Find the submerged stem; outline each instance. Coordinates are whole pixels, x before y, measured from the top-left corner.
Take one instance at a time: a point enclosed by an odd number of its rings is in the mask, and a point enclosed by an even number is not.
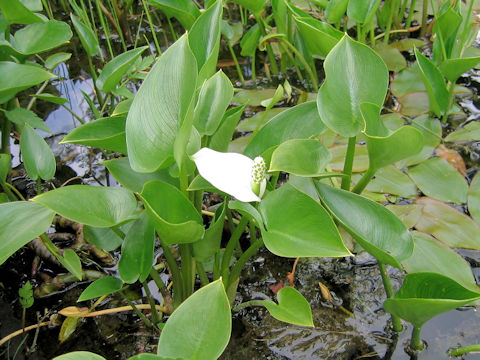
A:
[[[424,344],[420,337],[421,331],[421,327],[415,327],[414,325],[411,338],[410,347],[414,350],[423,350],[424,348]]]
[[[385,265],[381,262],[379,260],[378,264],[382,279],[387,298],[391,298],[393,295],[393,291],[389,276],[388,277],[387,271]],[[400,318],[395,315],[391,314],[392,322],[394,331],[399,332],[401,332],[403,329]]]

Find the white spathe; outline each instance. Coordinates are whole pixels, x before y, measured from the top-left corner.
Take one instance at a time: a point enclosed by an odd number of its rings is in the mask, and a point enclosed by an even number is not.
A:
[[[252,191],[252,169],[255,161],[244,155],[237,153],[226,153],[220,152],[207,148],[202,148],[191,157],[196,165],[200,175],[221,191],[233,196],[243,202],[261,201],[261,197],[265,191],[266,183],[266,179],[262,180],[259,197]]]

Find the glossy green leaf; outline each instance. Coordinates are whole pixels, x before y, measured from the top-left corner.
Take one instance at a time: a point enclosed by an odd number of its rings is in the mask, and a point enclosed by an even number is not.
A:
[[[449,59],[442,61],[441,66],[440,64],[440,69],[443,75],[450,81],[454,82],[464,73],[470,70],[476,66],[480,61],[480,57],[472,57],[474,58],[469,58]]]
[[[434,44],[434,53],[435,51],[436,43],[444,48],[447,59],[442,58],[442,62],[452,57],[453,50],[456,45],[457,35],[459,30],[462,23],[462,15],[451,7],[439,15],[434,16],[436,17],[434,25],[433,30],[436,36]]]
[[[427,234],[419,232],[413,232],[412,234],[415,244],[412,256],[401,262],[408,273],[429,272],[437,273],[449,277],[468,289],[474,291],[479,291],[480,289],[475,282],[470,265],[459,255],[447,246],[443,244]]]
[[[70,53],[59,52],[48,57],[45,61],[45,67],[50,70],[52,70],[61,63],[68,61],[71,57],[72,54]]]
[[[241,105],[234,108],[227,110],[224,115],[216,131],[210,139],[209,146],[211,149],[222,152],[228,152],[228,146],[233,135],[236,127],[239,121],[244,110],[246,105]]]
[[[273,118],[255,135],[246,148],[244,154],[252,158],[260,155],[268,149],[290,139],[305,139],[319,134],[326,128],[320,119],[315,102],[306,102],[284,111]]]
[[[314,327],[312,314],[310,305],[300,292],[292,287],[286,286],[281,289],[277,294],[277,298],[278,304],[270,300],[263,300],[262,303],[273,317],[278,320],[296,325]]]
[[[325,14],[326,18],[329,23],[336,23],[342,19],[346,12],[349,0],[330,0],[325,10]]]
[[[98,187],[82,185],[73,185],[56,189],[37,196],[32,200],[51,209],[60,215],[74,221],[96,227],[111,227],[117,225],[133,218],[137,205],[137,201],[131,192],[123,188],[103,187]]]
[[[119,152],[127,155],[127,151],[125,135],[125,116],[121,115],[111,117],[103,118],[89,122],[78,127],[71,131],[60,143],[74,143]]]
[[[92,57],[98,54],[100,50],[98,39],[93,31],[88,26],[83,23],[75,16],[71,13],[70,17],[73,25],[78,35],[84,49],[88,56]]]
[[[149,4],[158,8],[162,10],[169,18],[174,17],[181,23],[184,28],[188,30],[192,26],[196,19],[200,15],[200,11],[194,1],[190,0],[148,0]]]
[[[264,222],[262,217],[257,209],[249,203],[238,201],[240,200],[229,201],[229,208],[236,211],[240,213],[244,216],[248,216],[255,220],[255,221],[257,225],[260,229],[265,229]]]
[[[192,244],[194,256],[197,261],[203,262],[218,252],[220,248],[224,224],[225,224],[225,217],[227,206],[226,202],[216,210],[216,211],[214,216],[211,221],[210,225],[206,231],[204,236],[201,240],[196,242]]]
[[[423,206],[415,204],[397,205],[390,204],[385,207],[393,212],[404,224],[409,229],[415,226],[418,221],[422,215],[422,210]]]
[[[53,360],[106,360],[105,358],[99,355],[90,352],[84,351],[74,351],[76,352],[72,352],[55,357]]]
[[[134,192],[141,192],[144,184],[149,181],[154,180],[159,180],[168,183],[177,187],[179,186],[178,178],[173,178],[169,173],[168,169],[157,170],[156,172],[150,173],[139,173],[134,171],[131,167],[127,157],[123,157],[105,161],[102,162],[107,168],[114,178],[124,187]]]
[[[258,24],[254,24],[244,35],[240,43],[241,50],[240,54],[243,56],[247,56],[254,57],[256,52],[261,35],[261,32]]]
[[[467,141],[471,140],[480,141],[480,122],[476,121],[472,121],[461,128],[447,135],[444,140],[447,141]]]
[[[188,35],[188,42],[197,62],[198,72],[199,73],[198,80],[201,84],[206,79],[210,78],[214,74],[217,64],[221,31],[221,21],[223,8],[222,1],[217,0],[214,5],[210,7],[197,18]]]
[[[371,20],[378,8],[381,0],[376,0],[354,1],[349,1],[347,11],[347,15],[349,19],[353,20],[358,23],[362,24],[366,24]]]
[[[19,64],[12,62],[8,62],[0,62],[0,72],[2,75],[2,80],[0,83],[0,104],[4,103],[14,97],[19,92],[30,87],[38,84],[55,77],[57,77],[39,67],[31,65]]]
[[[0,183],[4,183],[6,180],[9,172],[11,168],[11,158],[12,158],[11,154],[2,154],[4,153],[0,154]]]
[[[83,228],[84,237],[87,242],[94,245],[98,248],[107,251],[112,251],[118,248],[122,244],[123,240],[116,232],[109,228],[99,228],[86,225]]]
[[[59,331],[58,339],[60,343],[62,343],[72,337],[72,336],[75,332],[79,323],[80,318],[72,317],[68,317],[63,320],[61,327]]]
[[[63,251],[63,256],[56,256],[57,260],[71,273],[79,280],[81,281],[83,276],[82,271],[82,267],[80,259],[73,249],[67,249]]]
[[[468,210],[472,218],[480,225],[480,172],[477,172],[476,176],[475,176],[470,185],[468,193]]]
[[[444,114],[447,109],[449,101],[449,95],[442,75],[437,67],[427,58],[416,49],[415,48],[415,53],[424,81],[424,83],[428,93],[430,102],[430,110],[438,116]]]
[[[34,13],[29,9],[19,0],[0,0],[0,9],[3,17],[13,24],[29,24],[43,22],[46,20]]]
[[[329,128],[343,136],[349,137],[356,136],[364,127],[364,122],[360,109],[360,104],[366,102],[374,104],[381,108],[385,98],[389,80],[388,70],[384,62],[372,49],[345,36],[328,55],[324,64],[326,79],[318,93],[317,104],[319,113],[322,120]]]
[[[31,96],[48,102],[59,105],[63,105],[66,103],[68,103],[68,100],[62,97],[59,97],[52,94],[47,93],[43,93],[41,94],[32,94]]]
[[[416,327],[420,328],[423,324],[432,318],[442,313],[470,303],[480,298],[480,293],[470,291],[451,279],[442,275],[434,273],[414,273],[406,276],[402,286],[398,292],[391,298],[386,300],[383,305],[385,310],[411,323]]]
[[[118,266],[119,276],[127,283],[133,283],[138,280],[143,283],[148,276],[154,262],[154,254],[155,232],[154,226],[151,220],[145,210],[140,217],[134,221],[126,234],[122,246],[121,257]]]
[[[294,17],[297,28],[308,50],[312,55],[316,55],[322,57],[326,57],[332,49],[342,38],[344,34],[329,24],[310,17]]]
[[[37,180],[39,177],[44,180],[49,180],[54,176],[56,169],[56,163],[54,155],[52,151],[41,135],[36,132],[30,125],[26,124],[23,129],[20,142],[20,146],[25,168],[29,177],[33,180]]]
[[[415,185],[408,176],[393,166],[387,166],[379,169],[375,174],[374,179],[370,181],[366,188],[367,191],[386,193],[401,196],[407,198],[415,197],[417,194],[417,189]]]
[[[423,135],[423,147],[421,151],[417,154],[405,159],[398,162],[397,164],[399,168],[414,165],[424,161],[431,157],[435,149],[441,141],[442,133],[442,128],[441,124],[439,120],[433,117],[426,115],[422,115],[413,119],[411,125],[421,131]]]
[[[132,169],[138,172],[153,172],[162,166],[166,167],[173,162],[173,149],[178,130],[184,119],[194,95],[197,74],[195,57],[189,48],[186,36],[185,35],[165,51],[147,76],[134,99],[129,111],[126,124],[126,134],[129,159]]]
[[[246,8],[250,11],[255,15],[257,15],[263,10],[265,6],[266,0],[234,0],[236,3]]]
[[[30,24],[20,30],[16,31],[13,37],[15,42],[15,46],[16,50],[25,55],[33,55],[51,50],[69,41],[73,35],[68,24],[62,21],[50,20],[45,22]]]
[[[411,235],[400,220],[391,212],[383,206],[356,194],[346,191],[337,189],[315,182],[318,193],[323,203],[336,219],[354,238],[365,250],[382,262],[396,267],[401,268],[400,262],[410,256],[413,250],[413,241]]]
[[[317,140],[309,139],[292,139],[284,142],[277,147],[273,153],[270,164],[269,172],[278,171],[282,171],[301,176],[314,177],[324,172],[326,166],[331,159],[331,155],[326,147]]]
[[[285,257],[339,257],[351,255],[344,245],[336,227],[331,217],[323,207],[309,196],[289,184],[285,185],[270,193],[261,201],[259,209],[267,230],[262,229],[262,234],[266,247],[274,254]]]
[[[480,225],[467,216],[444,203],[430,198],[421,198],[415,203],[422,206],[422,215],[414,227],[419,231],[433,235],[436,238],[452,247],[460,247],[480,250]]]
[[[9,111],[5,111],[5,115],[10,121],[15,123],[23,127],[25,123],[29,124],[33,128],[37,128],[46,132],[52,132],[45,124],[43,120],[36,115],[33,111],[18,107],[17,107]]]
[[[227,76],[221,71],[220,71],[204,82],[199,92],[197,104],[194,111],[194,125],[201,135],[206,135],[211,136],[216,132],[223,118],[223,116],[233,96],[233,87]]]
[[[106,276],[101,278],[94,281],[82,292],[77,301],[78,302],[84,301],[96,298],[113,293],[117,292],[123,287],[123,283],[121,279],[111,276]]]
[[[116,85],[120,82],[122,78],[136,60],[149,46],[144,46],[139,48],[133,49],[123,53],[117,56],[105,65],[102,70],[96,82],[97,87],[104,92],[108,93],[115,89]]]
[[[229,302],[221,278],[201,288],[183,302],[173,313],[168,320],[160,336],[157,354],[161,356],[186,359],[217,359],[222,353],[229,341],[231,332],[231,315]]]
[[[0,265],[4,263],[6,259],[27,243],[47,230],[50,226],[55,214],[49,209],[35,203],[23,201],[4,203],[0,204]]]
[[[202,218],[193,205],[178,189],[169,184],[159,181],[150,181],[144,185],[142,193],[139,194],[143,201],[147,211],[154,224],[156,230],[160,238],[164,243],[169,245],[173,244],[190,243],[196,242],[202,238],[204,234],[203,222]]]
[[[447,202],[460,203],[466,203],[467,199],[468,186],[464,178],[443,158],[434,157],[414,167],[408,169],[408,174],[424,194],[433,198]]]

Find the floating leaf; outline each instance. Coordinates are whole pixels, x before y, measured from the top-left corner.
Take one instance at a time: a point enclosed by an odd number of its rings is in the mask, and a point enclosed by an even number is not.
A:
[[[331,156],[327,148],[317,140],[309,139],[291,139],[280,144],[273,153],[270,164],[269,172],[278,171],[283,171],[300,176],[313,177],[324,172],[325,167],[331,159]]]
[[[420,328],[426,322],[432,318],[442,313],[470,303],[480,298],[480,293],[470,291],[451,279],[442,275],[434,273],[415,273],[406,275],[402,286],[398,292],[391,298],[386,300],[383,305],[385,310],[413,324],[415,327]]]
[[[146,209],[154,224],[156,230],[160,238],[164,243],[169,245],[173,244],[190,243],[200,240],[204,234],[203,222],[202,218],[193,205],[184,195],[181,191],[169,184],[158,181],[150,181],[145,184],[140,196],[144,202]]]
[[[125,73],[129,70],[132,65],[148,46],[144,46],[139,48],[133,49],[123,53],[117,56],[105,65],[102,70],[96,82],[99,89],[106,93],[108,93],[115,89],[116,85],[120,82]]]
[[[417,230],[433,235],[439,240],[447,244],[452,247],[460,247],[474,249],[480,249],[480,226],[467,216],[461,213],[445,203],[429,198],[420,198],[415,203],[423,206],[422,215],[415,226]]]
[[[413,241],[411,235],[400,220],[391,212],[383,206],[356,194],[346,191],[337,189],[315,182],[317,190],[322,202],[333,215],[340,223],[354,238],[367,251],[382,262],[396,267],[401,268],[400,262],[410,256],[413,250]]]
[[[408,169],[408,174],[424,194],[433,198],[448,202],[459,203],[465,203],[467,199],[468,186],[465,180],[445,159],[436,157]]]
[[[344,163],[345,158],[347,150],[347,144],[343,144],[328,148],[332,156],[332,159],[329,165],[333,171],[343,171]],[[369,166],[369,160],[367,148],[365,145],[358,145],[358,143],[355,147],[355,154],[353,166],[353,173],[362,172],[367,170]]]
[[[232,100],[232,103],[245,104],[252,106],[261,106],[262,102],[271,98],[274,96],[276,89],[259,89],[257,90],[243,89],[236,93]]]
[[[121,279],[111,276],[105,276],[105,277],[98,279],[93,282],[82,292],[77,301],[78,302],[84,301],[92,299],[113,293],[117,292],[123,287],[123,283]]]
[[[451,278],[469,290],[476,291],[480,290],[475,282],[470,265],[459,255],[448,247],[427,234],[419,232],[412,232],[415,245],[412,256],[402,262],[407,273],[430,272],[434,272]]]
[[[36,180],[40,177],[44,180],[50,180],[55,175],[56,167],[56,163],[54,155],[52,151],[41,135],[39,135],[30,125],[25,124],[21,135],[20,146],[25,168],[29,176],[32,180]]]
[[[461,128],[451,133],[445,137],[444,141],[467,141],[471,140],[480,141],[480,122],[476,121],[472,121]]]
[[[50,226],[54,216],[54,212],[38,204],[24,201],[18,201],[16,202],[4,203],[0,204],[0,265],[4,263],[6,259],[27,243],[47,230]]]
[[[78,127],[71,131],[68,135],[64,137],[60,143],[74,143],[123,153],[127,155],[127,151],[125,135],[125,117],[124,115],[102,118],[89,122]]]
[[[62,216],[77,222],[96,227],[111,227],[117,225],[133,218],[137,205],[137,201],[131,192],[123,188],[103,187],[98,187],[82,185],[72,185],[50,191],[37,196],[32,200],[49,208]]]
[[[343,136],[348,137],[356,136],[364,127],[364,121],[360,109],[360,104],[367,102],[382,107],[385,98],[389,80],[388,70],[384,62],[372,49],[345,36],[328,55],[324,64],[326,79],[318,93],[317,106],[321,119],[329,128]],[[352,83],[352,78],[356,79]]]
[[[125,236],[122,246],[121,257],[117,267],[121,278],[127,283],[133,283],[138,280],[143,283],[148,276],[152,267],[154,260],[155,229],[152,222],[146,212],[144,211],[140,217],[134,221]]]
[[[430,102],[428,93],[425,91],[416,91],[414,92],[407,93],[398,98],[398,101],[400,105],[400,114],[407,116],[416,116],[428,113],[430,111],[430,107],[429,102]]]
[[[423,81],[422,73],[417,63],[413,63],[415,64],[410,67],[404,69],[397,74],[396,75],[391,87],[392,92],[395,96],[400,97],[409,93],[416,92],[426,91],[425,85]]]
[[[313,327],[314,325],[310,306],[308,302],[301,293],[292,287],[288,286],[282,288],[277,294],[278,305],[274,302],[270,300],[263,300],[262,303],[273,317],[278,320],[296,325]]]
[[[222,353],[229,341],[231,332],[231,313],[228,299],[221,278],[201,288],[183,302],[172,314],[165,325],[160,336],[157,355],[185,359],[217,359]]]
[[[385,207],[393,212],[403,223],[409,229],[415,226],[415,225],[422,215],[422,210],[423,206],[415,204],[399,205],[394,205],[390,204]]]
[[[344,245],[336,227],[331,217],[323,207],[309,196],[289,184],[286,184],[269,194],[261,201],[259,210],[264,220],[266,231],[262,230],[263,239],[267,248],[273,253],[279,256],[288,257],[338,257],[351,255]]]
[[[138,172],[153,172],[159,168],[169,166],[173,161],[173,149],[178,130],[184,119],[193,97],[195,89],[197,74],[195,58],[188,45],[187,37],[184,36],[171,46],[163,54],[147,76],[134,99],[129,111],[126,123],[126,136],[129,159],[132,169]]]
[[[369,191],[385,193],[402,196],[406,198],[415,197],[417,194],[417,189],[415,185],[408,176],[393,166],[388,166],[380,169],[375,173],[374,179],[370,181],[366,188]]]
[[[395,72],[398,72],[403,69],[407,67],[407,63],[405,59],[399,50],[391,45],[386,44],[383,42],[378,42],[373,48],[380,56],[384,61],[387,66],[388,70]]]

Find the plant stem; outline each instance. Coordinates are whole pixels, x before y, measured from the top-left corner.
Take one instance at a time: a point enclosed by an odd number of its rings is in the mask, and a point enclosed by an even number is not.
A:
[[[391,298],[393,295],[393,291],[389,276],[388,277],[387,271],[385,265],[381,262],[379,260],[378,264],[382,279],[382,280],[387,297],[387,298]],[[401,332],[403,329],[400,318],[399,318],[395,315],[391,314],[392,322],[394,331],[399,332]]]
[[[251,80],[255,82],[256,78],[256,50],[255,52],[251,58]]]
[[[384,39],[383,39],[385,43],[388,43],[389,39],[392,22],[394,14],[395,8],[397,4],[396,0],[390,0],[390,4],[391,6],[389,15],[387,21]]]
[[[1,185],[3,189],[10,201],[16,201],[17,199],[8,186],[9,184],[6,182],[1,182],[0,185]],[[21,200],[23,199],[19,197],[20,201]]]
[[[281,39],[281,44],[284,44],[294,53],[305,68],[312,82],[315,91],[318,91],[318,84],[316,71],[314,67],[312,69],[300,52],[289,42],[287,40]]]
[[[9,154],[10,154],[10,133],[12,124],[11,123],[6,117],[4,114],[0,119],[1,125],[1,146],[0,153]]]
[[[235,64],[235,69],[237,70],[238,78],[239,78],[241,83],[244,84],[245,82],[245,78],[243,77],[242,68],[241,70],[240,65],[238,62],[237,55],[235,55],[235,52],[229,42],[227,45],[228,46],[228,50],[230,50],[230,54],[232,57],[233,61]]]
[[[442,122],[444,125],[447,121],[449,112],[452,105],[454,96],[455,82],[450,82],[449,87],[448,98],[448,102],[447,107],[444,114],[442,118]]]
[[[225,288],[227,288],[227,290],[231,283],[232,284],[238,281],[241,271],[246,263],[252,256],[256,254],[257,250],[262,246],[263,246],[263,239],[261,238],[254,243],[243,253],[234,266],[230,274],[229,281],[229,286]]]
[[[169,312],[173,312],[173,301],[170,294],[167,289],[163,281],[160,277],[154,266],[150,271],[150,276],[153,280],[157,286],[159,290],[162,295],[164,302],[166,306],[169,310]]]
[[[414,350],[423,350],[424,346],[423,341],[422,341],[420,336],[421,332],[421,327],[415,327],[414,325],[411,338],[410,347]]]
[[[428,0],[423,0],[422,17],[422,22],[420,36],[425,36],[427,24],[428,16]]]
[[[352,190],[352,192],[357,194],[361,194],[362,192],[371,180],[376,172],[373,168],[369,167],[360,180]]]
[[[470,352],[476,352],[480,351],[480,344],[475,344],[477,345],[472,345],[458,348],[450,350],[449,353],[450,356],[460,356],[466,354]]]
[[[144,282],[142,282],[143,287],[148,300],[151,308],[152,318],[152,320],[155,325],[161,322],[160,318],[155,306],[155,301],[152,296],[149,287],[148,289],[148,285],[145,280]]]
[[[182,301],[183,297],[183,292],[182,279],[180,271],[176,262],[168,246],[163,243],[163,241],[160,241],[168,266],[172,275],[173,284],[174,288],[173,297],[173,302],[174,308],[178,307]]]
[[[263,300],[251,300],[240,304],[232,309],[233,312],[237,312],[244,308],[254,306],[264,306],[263,304]]]
[[[90,56],[87,56],[89,65],[90,71],[92,78],[93,84],[95,91],[100,107],[102,107],[104,103],[104,101],[99,90],[96,85],[97,77],[95,69],[93,65],[93,63]]]
[[[267,43],[266,46],[267,53],[270,61],[270,66],[273,74],[278,74],[279,72],[278,67],[272,47],[270,43]],[[267,34],[263,20],[260,16],[255,16],[256,21],[260,29],[262,36],[266,36]]]
[[[179,247],[181,255],[181,270],[183,285],[183,300],[184,300],[193,293],[193,290],[195,278],[195,260],[192,255],[192,248],[191,244],[180,244]]]
[[[228,278],[228,272],[230,260],[241,236],[247,225],[249,220],[247,216],[243,216],[240,222],[235,229],[230,238],[224,252],[222,260],[221,268],[220,272],[224,279],[225,285]]]
[[[342,178],[341,189],[347,190],[350,190],[350,184],[354,158],[356,141],[356,137],[354,136],[349,138],[348,143],[347,151],[344,163],[344,166],[343,173],[347,175],[347,177]]]
[[[131,300],[127,298],[123,291],[119,291],[120,294],[142,320],[146,325],[148,327],[152,327],[153,325],[150,320],[146,318],[146,317],[136,306]]]
[[[201,283],[202,286],[204,286],[208,284],[209,282],[207,275],[202,263],[199,261],[197,261],[196,264],[197,273],[198,273]]]
[[[148,7],[147,6],[146,1],[142,1],[145,13],[147,17],[154,41],[157,51],[158,55],[161,55],[162,53],[161,48],[159,44],[153,24]]]
[[[415,7],[416,3],[417,0],[411,0],[408,17],[407,18],[405,28],[410,28],[413,15],[415,11]]]

